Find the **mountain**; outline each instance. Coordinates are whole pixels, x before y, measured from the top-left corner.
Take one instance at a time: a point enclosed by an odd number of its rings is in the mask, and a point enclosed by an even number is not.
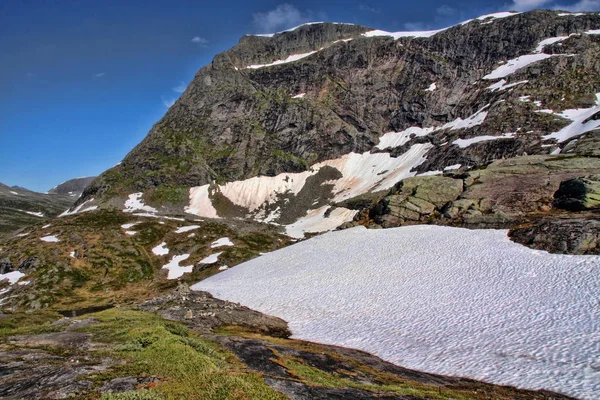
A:
[[[84,189],[92,183],[95,177],[83,177],[69,180],[58,185],[54,187],[47,192],[50,194],[54,194],[67,195],[73,197],[79,197],[83,193]]]
[[[271,35],[245,36],[233,48],[216,56],[213,62],[200,70],[181,97],[122,163],[100,175],[84,192],[77,206],[153,211],[160,213],[187,213],[210,218],[246,218],[280,225],[292,237],[332,229],[372,211],[384,197],[398,193],[398,182],[416,175],[437,175],[426,181],[433,187],[448,184],[465,188],[447,198],[408,207],[418,208],[409,216],[380,217],[361,223],[388,226],[426,221],[474,226],[509,227],[527,223],[538,224],[541,215],[554,219],[553,196],[561,182],[599,173],[598,148],[598,118],[600,17],[597,13],[528,12],[491,14],[440,31],[420,32],[385,32],[358,25],[325,23],[304,25],[289,31]],[[512,188],[499,195],[488,190],[502,184]]]
[[[442,30],[419,32],[387,32],[354,24],[314,23],[270,35],[248,35],[200,70],[181,97],[122,162],[94,179],[71,208],[45,224],[34,224],[0,240],[0,364],[14,366],[0,378],[0,398],[122,398],[111,392],[127,391],[123,398],[318,398],[567,399],[566,394],[518,389],[406,369],[346,346],[372,351],[389,360],[404,364],[400,350],[419,359],[412,366],[450,374],[464,374],[502,384],[559,390],[591,399],[600,384],[593,349],[599,345],[589,321],[597,296],[598,259],[588,255],[600,253],[600,14],[553,11],[490,14]],[[6,210],[28,218],[47,212],[20,201],[21,190],[0,187]],[[331,345],[320,345],[288,338],[292,331]],[[55,188],[62,193],[75,192],[87,183],[80,182]],[[75,200],[74,196],[30,194],[30,198]],[[502,371],[529,371],[537,377],[515,372],[500,377]],[[344,231],[302,240],[336,228]]]
[[[57,216],[73,205],[75,198],[56,194],[44,194],[31,191],[16,186],[10,187],[0,183],[0,238],[25,227],[37,224],[41,222]]]

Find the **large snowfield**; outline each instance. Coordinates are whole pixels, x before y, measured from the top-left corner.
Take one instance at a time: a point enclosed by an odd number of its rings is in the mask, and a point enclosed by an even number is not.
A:
[[[469,377],[495,383],[534,389],[542,388],[561,392],[583,399],[597,399],[600,388],[600,257],[556,255],[530,249],[510,241],[505,230],[476,230],[431,226],[414,226],[382,230],[351,229],[325,234],[249,261],[194,285],[192,289],[208,291],[219,298],[240,303],[256,310],[286,319],[295,338],[362,349],[399,365],[428,372]]]

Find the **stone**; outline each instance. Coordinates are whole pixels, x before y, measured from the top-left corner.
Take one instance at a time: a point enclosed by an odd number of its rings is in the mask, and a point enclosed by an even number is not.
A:
[[[571,211],[580,211],[600,208],[600,174],[597,174],[566,180],[560,183],[560,186],[554,195],[554,200],[553,205],[554,207]]]

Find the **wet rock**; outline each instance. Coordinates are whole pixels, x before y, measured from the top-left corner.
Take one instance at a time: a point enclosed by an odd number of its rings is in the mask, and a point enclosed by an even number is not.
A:
[[[580,211],[600,208],[600,175],[591,175],[562,181],[559,188],[554,195],[554,207],[572,211]]]

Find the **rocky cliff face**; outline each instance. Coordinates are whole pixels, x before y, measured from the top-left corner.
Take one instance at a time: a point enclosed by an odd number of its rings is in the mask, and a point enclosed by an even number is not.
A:
[[[477,172],[496,160],[540,156],[519,164],[536,165],[570,154],[586,157],[586,168],[572,170],[567,180],[598,171],[594,160],[597,155],[598,100],[596,94],[600,92],[600,16],[596,14],[569,14],[547,10],[518,14],[505,13],[482,17],[435,33],[388,33],[357,25],[324,23],[304,25],[292,31],[266,36],[244,36],[234,48],[216,56],[211,64],[201,69],[183,95],[121,164],[99,176],[85,192],[78,203],[157,212],[185,212],[212,218],[247,218],[284,225],[290,234],[301,236],[306,232],[330,229],[354,218],[357,211],[335,205],[372,192],[386,192],[403,179],[419,174],[466,173],[487,179],[488,172]],[[553,180],[547,191],[532,191],[529,201],[541,206],[549,192],[557,191],[560,181]],[[498,209],[488,202],[474,214],[497,214]],[[486,195],[474,189],[464,191],[479,205]],[[516,175],[528,175],[527,167]]]

